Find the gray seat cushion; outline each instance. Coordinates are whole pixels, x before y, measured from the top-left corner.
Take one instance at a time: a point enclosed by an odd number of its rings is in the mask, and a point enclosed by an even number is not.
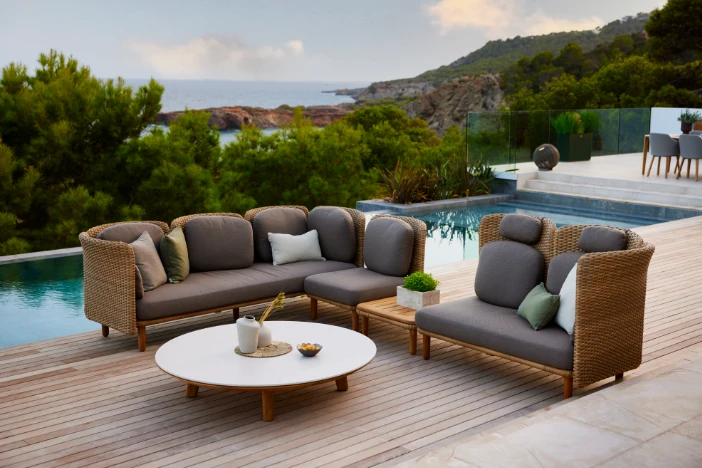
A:
[[[580,249],[586,252],[601,252],[625,250],[627,246],[627,235],[621,230],[600,226],[590,226],[583,229],[579,238],[578,245]]]
[[[152,291],[146,292],[143,298],[136,303],[138,320],[150,320],[270,298],[274,297],[282,291],[288,294],[304,292],[304,278],[316,274],[354,268],[354,264],[330,261],[303,261],[279,266],[263,263],[256,263],[245,269],[192,273],[184,280],[177,284],[166,284]]]
[[[412,258],[414,245],[414,231],[409,224],[399,219],[382,217],[373,219],[368,223],[364,243],[364,258],[367,268],[380,274],[391,276],[404,276],[408,273]]]
[[[528,244],[535,244],[540,240],[542,231],[542,221],[530,216],[517,214],[508,214],[501,220],[499,228],[500,235],[508,239],[518,242]]]
[[[356,237],[352,216],[346,211],[337,207],[316,207],[309,213],[308,222],[308,230],[317,230],[319,237],[319,241],[323,256],[328,260],[332,260],[344,262],[353,262],[356,254]]]
[[[162,229],[155,224],[142,222],[132,222],[117,224],[109,227],[97,234],[97,238],[108,241],[117,241],[127,243],[131,243],[140,237],[144,232],[148,232],[153,241],[157,251],[160,251],[160,241],[164,234]]]
[[[549,264],[546,285],[548,292],[552,294],[559,294],[562,286],[567,276],[578,261],[586,253],[582,252],[567,252],[558,255],[552,258]]]
[[[254,246],[255,258],[257,262],[272,263],[273,260],[271,247],[268,238],[268,233],[281,233],[295,235],[301,235],[308,231],[306,214],[301,210],[296,208],[275,207],[277,208],[270,208],[256,214],[253,220]]]
[[[305,293],[343,304],[355,306],[360,303],[388,297],[396,295],[397,286],[403,285],[404,277],[387,276],[365,268],[352,269],[310,276],[305,281]]]
[[[201,216],[190,219],[185,226],[185,235],[191,272],[197,272],[236,269],[245,268],[251,266],[254,260],[253,241],[253,231],[250,223],[244,219],[227,216]]]
[[[553,323],[538,331],[533,330],[529,322],[516,315],[516,310],[488,304],[475,297],[462,299],[423,308],[417,311],[415,318],[418,328],[457,340],[560,369],[571,370],[573,366],[574,348],[568,333]]]
[[[543,281],[544,271],[544,258],[537,250],[530,246],[512,241],[497,241],[486,244],[480,252],[478,266],[475,278],[475,293],[481,300],[490,304],[517,309],[528,293],[536,286]]]

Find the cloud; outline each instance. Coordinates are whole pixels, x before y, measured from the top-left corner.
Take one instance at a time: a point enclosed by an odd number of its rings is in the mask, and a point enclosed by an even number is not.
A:
[[[131,48],[143,62],[152,67],[158,75],[168,78],[213,79],[250,79],[275,78],[277,72],[290,66],[304,55],[304,43],[299,40],[291,40],[278,47],[267,45],[255,47],[244,43],[234,36],[212,36],[196,38],[185,44],[171,45],[140,43],[131,43]]]
[[[523,0],[440,0],[432,5],[424,5],[425,14],[430,18],[432,24],[439,28],[440,34],[445,35],[455,30],[467,28],[475,28],[483,30],[486,35],[491,38],[504,37],[512,37],[518,35],[540,35],[563,31],[584,30],[591,30],[605,23],[599,18],[594,16],[590,18],[575,21],[563,18],[556,18],[545,14],[542,10],[528,11],[524,4]]]

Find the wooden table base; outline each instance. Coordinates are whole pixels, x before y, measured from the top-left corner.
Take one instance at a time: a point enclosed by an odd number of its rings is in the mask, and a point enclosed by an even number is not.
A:
[[[268,422],[273,421],[275,417],[275,405],[274,390],[262,390],[262,419]],[[334,380],[336,384],[337,391],[348,391],[348,376],[343,376]],[[191,383],[186,383],[186,389],[185,396],[191,398],[195,398],[198,394],[199,386]]]

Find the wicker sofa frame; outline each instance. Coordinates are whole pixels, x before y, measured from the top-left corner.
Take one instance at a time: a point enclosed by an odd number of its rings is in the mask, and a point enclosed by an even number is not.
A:
[[[409,224],[413,230],[414,234],[413,256],[410,265],[409,274],[419,271],[424,271],[424,264],[426,237],[426,224],[420,220],[414,218],[394,215],[379,214],[374,216],[371,220],[376,218],[387,217],[399,219]],[[339,308],[350,311],[352,320],[352,328],[355,332],[359,330],[359,316],[355,306],[344,304],[328,299],[309,294],[310,302],[310,312],[312,320],[316,320],[318,315],[318,302],[320,301],[331,304]],[[347,210],[356,212],[362,219],[362,224],[358,223],[356,232],[358,240],[359,229],[365,233],[365,216],[360,211],[348,209]],[[363,243],[361,243],[358,248],[357,258],[361,258],[360,262],[356,261],[356,266],[360,268],[364,267],[363,256]],[[364,332],[367,332],[368,317],[363,316],[363,322]]]
[[[609,377],[622,378],[624,373],[640,366],[642,359],[643,327],[648,266],[655,249],[634,232],[622,229],[628,240],[626,250],[606,252],[586,253],[579,259],[577,268],[576,317],[574,336],[574,365],[572,370],[556,368],[423,330],[418,328],[423,337],[423,355],[425,360],[430,358],[430,341],[432,337],[522,364],[563,377],[564,387],[564,399],[571,398],[574,388],[582,388]],[[588,225],[567,226],[556,229],[554,222],[541,217],[545,223],[541,241],[534,246],[544,257],[547,267],[553,257],[566,252],[583,252],[578,246],[580,234]],[[499,224],[504,214],[487,215],[481,222],[479,248],[491,242],[505,239],[499,235]]]
[[[146,333],[146,326],[213,313],[231,310],[234,322],[238,319],[240,308],[273,301],[275,297],[240,303],[152,320],[138,320],[136,312],[135,272],[136,266],[132,247],[126,243],[102,240],[97,238],[98,233],[111,226],[124,223],[112,223],[94,227],[79,235],[84,254],[84,268],[85,314],[87,318],[101,324],[103,336],[107,337],[111,328],[128,335],[138,334],[138,349],[145,352],[147,342]],[[267,209],[280,207],[270,206],[249,210],[244,217],[236,213],[205,213],[188,215],[174,219],[170,227],[165,223],[158,221],[140,221],[154,224],[161,228],[165,235],[177,227],[184,229],[187,222],[191,219],[203,216],[229,216],[246,220],[252,222],[256,214]],[[356,265],[363,264],[363,239],[365,220],[362,213],[348,208],[344,208],[353,216],[357,237]],[[308,209],[303,206],[283,206],[299,209],[308,215]],[[304,296],[304,292],[287,293],[286,297]]]

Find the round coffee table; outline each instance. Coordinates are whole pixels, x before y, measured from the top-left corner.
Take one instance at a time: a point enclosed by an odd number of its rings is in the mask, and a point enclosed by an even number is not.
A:
[[[155,354],[156,363],[164,372],[186,383],[186,397],[196,397],[200,386],[230,390],[262,392],[263,419],[271,422],[274,418],[274,391],[295,389],[335,381],[338,392],[348,390],[347,376],[368,364],[376,354],[376,346],[370,339],[359,333],[344,328],[322,324],[284,321],[266,321],[267,326],[271,328],[273,340],[287,342],[294,347],[303,342],[322,344],[323,348],[315,357],[304,357],[295,349],[282,356],[266,358],[255,358],[238,355],[234,350],[238,344],[236,324],[224,325],[191,332],[173,339],[161,346]]]

